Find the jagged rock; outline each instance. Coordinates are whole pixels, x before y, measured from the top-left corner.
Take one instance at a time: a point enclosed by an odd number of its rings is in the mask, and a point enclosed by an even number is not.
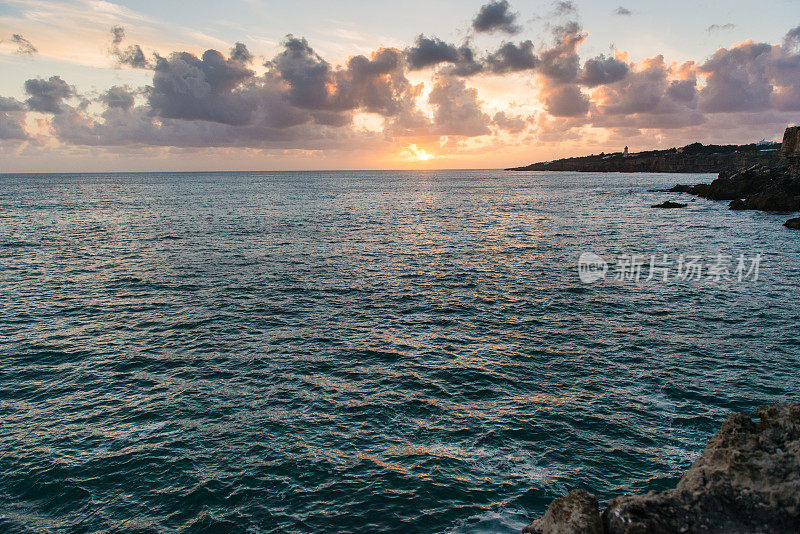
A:
[[[794,126],[796,127],[790,127],[785,130],[781,151],[781,157],[787,159],[800,158],[800,127]]]
[[[675,489],[638,496],[626,496],[614,498],[602,515],[604,529],[607,534],[670,533],[680,532],[733,534],[758,533],[800,533],[800,402],[762,407],[755,411],[756,423],[747,412],[733,415],[723,424],[719,433],[711,439],[702,455],[685,474]]]
[[[692,186],[676,185],[668,191],[672,192],[685,192],[711,200],[723,200],[730,201],[730,208],[734,210],[791,211],[800,211],[800,173],[796,167],[784,162],[776,166],[755,165],[735,173],[721,173],[719,178],[708,184],[700,184]]]
[[[687,204],[673,202],[669,201],[666,201],[661,204],[653,205],[652,204],[651,208],[659,208],[668,209],[683,208],[687,206]]]
[[[534,521],[528,526],[523,529],[523,533],[530,534],[602,534],[603,530],[598,509],[598,502],[595,496],[581,489],[572,491],[566,496],[553,501],[544,516]]]
[[[591,495],[579,489],[552,503],[546,515],[525,528],[524,532],[547,534],[551,532],[603,532],[607,534],[662,534],[685,533],[720,534],[795,534],[800,532],[800,402],[762,406],[754,412],[755,421],[749,413],[734,414],[725,421],[720,430],[709,442],[705,450],[684,475],[675,489],[643,495],[628,495],[614,498],[601,516],[601,531],[593,522]],[[578,524],[573,518],[585,518],[585,526],[571,527]],[[572,530],[547,530],[556,528],[572,528]]]
[[[676,185],[671,188],[663,191],[664,192],[687,193],[691,193],[694,186],[684,185]]]
[[[794,218],[785,222],[784,225],[788,228],[796,230],[800,230],[800,218]]]

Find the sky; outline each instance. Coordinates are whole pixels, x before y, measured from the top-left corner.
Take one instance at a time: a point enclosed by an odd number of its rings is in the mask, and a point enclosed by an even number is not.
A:
[[[706,2],[449,0],[260,2],[255,0],[173,2],[80,0],[1,0],[0,17],[0,172],[501,168],[574,155],[680,146],[697,141],[717,144],[780,140],[786,126],[800,121],[800,3],[795,0]]]

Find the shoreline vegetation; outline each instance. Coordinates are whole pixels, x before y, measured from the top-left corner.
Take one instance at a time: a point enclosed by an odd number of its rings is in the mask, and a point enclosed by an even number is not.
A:
[[[523,529],[524,534],[619,534],[724,533],[728,534],[763,533],[800,533],[800,402],[761,406],[753,414],[739,413],[730,416],[722,425],[721,429],[708,443],[706,449],[685,473],[674,489],[640,495],[625,495],[612,499],[601,514],[598,510],[598,502],[595,496],[581,489],[573,490],[566,496],[553,501],[545,514]]]
[[[628,154],[626,149],[624,153],[603,154],[537,163],[522,167],[506,169],[512,171],[630,172],[701,173],[718,173],[718,178],[708,184],[685,185],[679,184],[669,189],[656,190],[652,192],[691,194],[711,200],[728,201],[731,210],[754,210],[778,212],[800,212],[800,127],[788,127],[785,132],[783,143],[760,143],[744,145],[704,145],[696,143],[679,148]],[[683,208],[686,204],[666,201],[652,208]],[[784,226],[790,229],[800,230],[800,217],[785,221]]]

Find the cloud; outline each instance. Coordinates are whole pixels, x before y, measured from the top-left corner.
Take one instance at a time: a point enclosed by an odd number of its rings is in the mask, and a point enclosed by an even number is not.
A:
[[[152,79],[143,87],[116,86],[79,96],[60,76],[25,81],[26,102],[0,98],[0,138],[18,143],[31,138],[25,128],[27,111],[52,114],[39,123],[65,145],[105,146],[210,147],[317,150],[374,147],[389,149],[408,142],[452,152],[490,145],[501,146],[508,134],[524,134],[543,143],[600,130],[596,136],[617,135],[701,136],[724,124],[745,133],[744,124],[761,124],[759,132],[787,120],[787,113],[800,111],[800,27],[788,31],[780,44],[746,42],[718,50],[703,61],[668,62],[660,55],[633,63],[623,51],[581,59],[580,48],[588,35],[577,21],[561,19],[561,24],[552,26],[550,41],[536,47],[535,40],[505,41],[484,51],[469,41],[459,45],[420,34],[407,49],[381,48],[333,64],[324,59],[304,37],[286,36],[276,54],[260,67],[245,43],[221,44],[200,54],[179,51],[162,56],[154,52],[148,57],[138,45],[125,46],[125,28],[112,27],[110,50],[120,64],[151,70]],[[515,114],[505,110],[496,89],[488,105],[471,82],[481,87],[500,88],[513,95]],[[430,80],[412,85],[407,76],[424,69],[433,69]],[[575,15],[571,1],[555,5],[562,15]],[[472,75],[504,76],[514,73],[526,73],[504,81]],[[528,95],[519,92],[524,83],[539,90]],[[483,8],[498,5],[510,16],[508,3],[492,2]]]
[[[562,85],[546,87],[544,91],[544,101],[546,109],[553,117],[581,117],[586,115],[589,110],[590,102],[588,96],[582,92],[578,86],[573,84]]]
[[[615,58],[600,55],[585,62],[580,77],[580,82],[589,87],[595,87],[601,85],[613,83],[624,79],[628,72],[628,64]]]
[[[344,67],[333,67],[315,52],[306,39],[289,35],[283,42],[283,49],[266,63],[267,71],[259,77],[245,63],[241,47],[235,47],[229,59],[212,48],[199,57],[187,52],[175,52],[166,57],[157,57],[152,84],[142,91],[116,85],[95,99],[106,107],[99,115],[91,115],[84,106],[63,108],[51,121],[58,138],[68,143],[89,145],[218,146],[244,147],[321,148],[341,147],[340,142],[375,143],[377,134],[357,131],[352,125],[353,112],[359,111],[378,114],[391,119],[387,124],[398,127],[404,120],[409,124],[415,121],[429,129],[460,136],[479,131],[481,115],[474,113],[477,96],[458,84],[446,86],[453,102],[434,101],[432,105],[437,109],[436,121],[432,123],[415,110],[421,87],[411,85],[405,76],[406,67],[404,54],[396,48],[381,48],[370,54],[351,56]],[[146,104],[136,106],[136,93],[146,95]],[[441,95],[444,88],[434,89],[433,95]]]
[[[496,127],[509,133],[516,134],[521,132],[527,128],[528,124],[532,121],[533,117],[509,116],[503,111],[499,111],[492,117],[492,122]]]
[[[230,52],[230,59],[241,62],[247,64],[251,63],[253,61],[254,57],[243,43],[237,41],[234,46]]]
[[[411,70],[418,70],[437,65],[441,63],[457,63],[459,59],[459,54],[456,47],[437,38],[428,38],[423,35],[419,35],[416,39],[414,46],[407,49],[406,54]]]
[[[414,45],[404,51],[410,70],[419,70],[445,63],[450,64],[449,73],[461,76],[469,76],[480,72],[483,67],[476,59],[474,51],[466,44],[459,47],[436,38],[429,38],[420,34],[416,39]]]
[[[586,39],[587,35],[577,22],[572,21],[560,26],[553,27],[553,34],[557,43],[552,48],[546,49],[540,53],[541,61],[539,71],[555,83],[565,83],[573,81],[577,77],[580,67],[580,61],[576,48]]]
[[[786,50],[790,51],[794,49],[800,48],[800,25],[788,31],[784,39],[783,45]]]
[[[692,103],[697,97],[698,92],[696,79],[692,79],[690,80],[672,80],[667,88],[666,93],[672,100],[684,103]]]
[[[490,134],[489,125],[491,121],[490,117],[482,111],[477,90],[466,86],[464,80],[446,77],[438,79],[429,95],[429,103],[435,108],[433,133],[446,136],[461,136],[472,137]]]
[[[152,83],[148,96],[149,105],[159,117],[188,120],[203,120],[235,125],[240,125],[249,122],[255,105],[251,92],[243,90],[242,85],[253,78],[254,72],[238,61],[224,58],[222,54],[214,50],[207,50],[200,59],[187,52],[172,53],[168,58],[159,58],[155,67]]]
[[[59,114],[63,109],[63,100],[64,100],[74,95],[74,90],[64,81],[58,76],[52,76],[48,79],[29,79],[24,84],[25,93],[30,97],[25,101],[30,110],[38,112]]]
[[[615,15],[620,16],[630,16],[632,15],[632,11],[622,6],[619,6],[614,12]]]
[[[490,71],[497,74],[535,69],[540,63],[540,59],[534,52],[534,47],[532,41],[528,40],[518,44],[510,43],[504,43],[494,52],[487,56],[485,63]]]
[[[554,2],[554,10],[556,14],[560,16],[569,15],[573,15],[577,14],[577,8],[575,4],[574,0],[563,0]]]
[[[111,55],[115,57],[119,65],[125,65],[137,69],[151,69],[156,65],[152,62],[148,61],[141,47],[137,44],[131,45],[124,49],[119,46],[125,38],[125,31],[123,27],[119,26],[115,26],[111,28],[112,40],[112,45],[110,49]]]
[[[516,34],[521,30],[520,26],[516,24],[517,14],[510,11],[510,7],[507,0],[500,0],[491,2],[482,6],[472,23],[472,28],[477,32],[490,33],[499,31],[509,34]]]
[[[721,48],[704,63],[698,67],[699,71],[707,76],[706,84],[700,95],[700,110],[709,113],[764,110],[769,108],[773,87],[767,72],[773,50],[771,45],[747,41],[729,49]]]
[[[305,38],[297,38],[292,35],[288,35],[283,43],[284,50],[274,58],[267,65],[276,71],[289,86],[289,100],[295,107],[310,109],[330,109],[334,106],[331,100],[327,85],[330,80],[331,72],[331,66],[313,50]]]
[[[18,55],[26,55],[30,56],[38,54],[38,49],[28,40],[19,34],[13,34],[11,39],[13,43],[17,45],[17,50],[14,52]]]
[[[604,127],[653,128],[669,129],[696,126],[705,122],[704,116],[695,110],[697,103],[696,72],[694,62],[689,62],[679,65],[667,65],[663,57],[659,55],[628,66],[628,73],[626,77],[616,82],[601,86],[592,93],[593,108],[591,114],[592,125]]]
[[[737,27],[731,23],[721,25],[717,24],[713,24],[708,27],[706,31],[710,34],[721,31],[729,31],[734,29]]]
[[[125,110],[129,110],[132,109],[135,103],[134,94],[129,88],[120,86],[113,86],[99,96],[98,101],[104,104],[109,108],[117,108]]]
[[[29,136],[25,128],[25,112],[26,108],[24,104],[13,98],[0,97],[0,141],[22,141],[28,139]]]

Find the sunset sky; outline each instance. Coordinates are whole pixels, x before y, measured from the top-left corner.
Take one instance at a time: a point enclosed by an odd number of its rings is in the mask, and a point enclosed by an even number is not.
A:
[[[786,124],[800,122],[800,4],[797,0],[693,2],[520,1],[288,2],[231,1],[217,2],[3,0],[0,11],[0,172],[35,171],[213,170],[497,168],[566,156],[621,150],[626,144],[634,151],[693,143],[740,143],[780,138]]]

